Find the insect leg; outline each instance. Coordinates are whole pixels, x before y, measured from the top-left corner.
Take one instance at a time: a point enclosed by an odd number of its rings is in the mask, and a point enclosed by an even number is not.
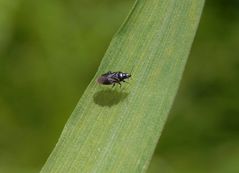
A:
[[[121,83],[120,79],[116,78],[112,78],[115,80],[114,83],[115,81],[114,85],[116,83],[120,85],[121,88],[121,84],[120,81]]]
[[[109,78],[111,85],[112,83],[112,89],[115,85],[115,84],[119,82],[117,78]]]
[[[123,82],[128,83],[130,83],[124,80],[123,81]]]

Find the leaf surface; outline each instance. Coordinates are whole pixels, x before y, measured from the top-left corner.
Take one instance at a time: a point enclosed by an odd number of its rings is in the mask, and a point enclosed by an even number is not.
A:
[[[137,0],[130,14],[127,19],[113,38],[95,76],[87,88],[68,121],[55,148],[48,159],[41,172],[43,173],[56,172],[66,172],[70,173],[79,172],[87,173],[91,172],[102,173],[112,172],[115,173],[120,172],[127,173],[145,172],[148,166],[173,102],[197,28],[204,3],[204,0]],[[99,76],[108,71],[121,71],[133,74],[128,83],[122,83],[122,87],[117,86],[115,87],[99,85],[96,80]]]

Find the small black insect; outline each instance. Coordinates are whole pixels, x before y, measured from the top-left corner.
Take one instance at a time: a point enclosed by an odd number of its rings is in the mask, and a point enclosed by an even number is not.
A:
[[[108,85],[113,85],[114,88],[115,84],[119,84],[121,87],[121,82],[126,82],[125,79],[127,79],[131,77],[131,74],[125,73],[118,71],[120,72],[112,72],[110,71],[106,73],[101,75],[97,80],[97,81],[99,84]]]

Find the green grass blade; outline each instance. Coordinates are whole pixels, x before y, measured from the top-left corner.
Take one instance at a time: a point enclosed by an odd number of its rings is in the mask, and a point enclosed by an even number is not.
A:
[[[96,75],[86,90],[68,121],[55,148],[42,169],[41,173],[58,172],[81,172],[86,173],[91,172],[104,173],[111,172],[113,173],[120,172],[124,173],[145,172],[147,168],[173,102],[190,49],[196,31],[203,6],[205,0],[137,0],[128,18],[114,37],[103,59]],[[97,77],[110,70],[115,71],[132,72],[132,77],[127,85],[124,82],[121,88],[117,87],[101,86],[95,82]]]

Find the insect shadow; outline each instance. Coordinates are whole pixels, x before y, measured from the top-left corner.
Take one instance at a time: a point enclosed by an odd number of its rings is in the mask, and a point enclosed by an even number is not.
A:
[[[105,106],[112,107],[110,106],[116,105],[120,102],[124,100],[129,94],[128,92],[120,91],[109,89],[103,89],[105,90],[101,90],[95,93],[93,97],[94,98],[94,102],[99,105],[104,107]]]

